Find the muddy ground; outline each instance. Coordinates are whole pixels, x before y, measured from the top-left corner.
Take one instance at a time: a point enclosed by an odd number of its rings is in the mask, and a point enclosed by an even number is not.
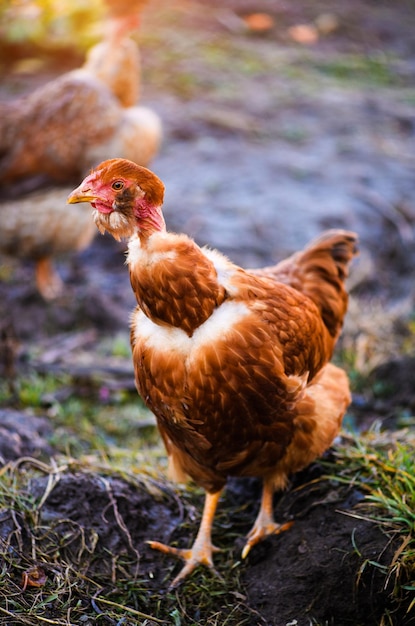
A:
[[[400,355],[401,338],[394,341],[392,335],[405,336],[414,304],[415,136],[415,7],[409,2],[280,2],[227,0],[207,3],[192,1],[170,3],[156,0],[147,8],[142,25],[143,101],[159,113],[164,123],[164,146],[151,166],[166,184],[165,216],[169,229],[188,232],[200,243],[217,247],[243,266],[254,267],[272,263],[302,246],[324,228],[343,227],[359,232],[362,253],[351,274],[352,314],[346,330],[346,346],[360,347],[362,361],[370,360],[377,347],[380,381],[387,380],[392,393],[381,401],[356,393],[350,416],[359,428],[376,418],[393,427],[396,407],[414,409],[414,359]],[[328,482],[312,482],[324,472],[318,462],[294,480],[293,488],[276,501],[276,519],[296,521],[290,530],[257,546],[241,569],[247,624],[307,626],[314,621],[337,626],[377,625],[386,609],[391,611],[392,624],[415,624],[414,617],[395,613],[383,575],[369,562],[390,563],[397,546],[373,523],[346,514],[363,498],[360,492]],[[68,289],[54,304],[43,302],[34,290],[32,265],[4,259],[0,289],[3,365],[9,376],[41,366],[30,357],[39,345],[44,352],[63,345],[62,336],[81,336],[79,348],[59,353],[46,364],[71,371],[82,366],[81,354],[93,353],[99,339],[126,329],[133,302],[121,245],[99,235],[85,253],[56,262]],[[197,520],[170,495],[161,499],[150,497],[147,490],[114,477],[105,482],[98,476],[68,471],[47,498],[42,514],[48,519],[61,517],[98,533],[103,556],[93,567],[106,567],[105,548],[113,554],[140,554],[139,571],[149,588],[163,588],[176,565],[145,547],[145,539],[186,542],[196,532]],[[16,410],[11,399],[0,412],[0,453],[4,460],[30,455],[46,458],[54,454],[49,442],[54,424],[47,415],[33,417]],[[254,481],[232,481],[223,499],[230,517],[214,532],[214,541],[239,558],[243,535],[250,529],[259,501],[259,485]],[[295,41],[290,27],[305,23],[313,29],[329,14],[333,28],[308,45]],[[246,29],[243,16],[255,11],[265,11],[274,18],[274,26],[263,34]],[[24,90],[25,75],[7,74],[0,87],[5,96]],[[131,366],[127,359],[121,378],[126,387],[132,387]],[[41,479],[31,487],[37,495],[46,488]],[[189,615],[187,623],[203,623],[203,616]],[[114,502],[129,533],[119,525]],[[45,73],[29,81],[45,81]]]

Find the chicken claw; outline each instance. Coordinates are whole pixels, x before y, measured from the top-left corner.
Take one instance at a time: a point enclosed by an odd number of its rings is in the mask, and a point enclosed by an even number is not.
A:
[[[185,561],[185,565],[170,585],[170,590],[176,587],[199,565],[204,565],[211,569],[215,575],[219,576],[214,567],[213,563],[212,554],[221,550],[212,545],[211,539],[211,528],[217,505],[221,493],[220,491],[212,494],[207,493],[202,518],[197,536],[191,548],[189,549],[181,549],[169,546],[156,541],[147,541],[148,545],[152,548],[173,556],[180,558]]]
[[[271,482],[264,480],[261,504],[259,512],[253,527],[247,536],[247,541],[242,551],[241,557],[245,559],[249,553],[252,547],[268,536],[278,534],[287,530],[293,525],[292,521],[283,524],[279,524],[274,521],[272,506],[273,494],[274,489]]]
[[[252,547],[258,543],[263,539],[268,536],[272,535],[276,535],[287,530],[295,523],[291,521],[284,524],[279,524],[274,522],[261,526],[255,525],[249,533],[247,537],[247,541],[242,551],[241,555],[244,560],[249,553]]]
[[[190,549],[181,549],[169,546],[156,541],[148,541],[147,543],[151,548],[176,557],[180,558],[185,561],[185,565],[169,586],[170,589],[174,589],[199,565],[207,566],[216,576],[220,576],[214,567],[211,553],[221,551],[210,543],[196,540]]]

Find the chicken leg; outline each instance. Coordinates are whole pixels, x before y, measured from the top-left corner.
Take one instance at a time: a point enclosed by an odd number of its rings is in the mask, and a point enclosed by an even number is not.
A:
[[[247,541],[242,552],[242,558],[246,558],[252,547],[255,545],[267,536],[274,534],[278,534],[288,529],[292,526],[293,522],[288,522],[284,524],[279,524],[274,521],[272,505],[274,490],[272,481],[264,479],[261,503],[259,513],[251,530],[247,536]]]
[[[60,277],[53,267],[52,262],[50,257],[42,257],[37,260],[35,270],[36,282],[38,290],[45,300],[51,300],[61,295],[63,288],[63,283]]]
[[[149,546],[162,552],[168,554],[178,557],[185,561],[185,565],[173,581],[169,588],[175,588],[180,583],[200,564],[207,566],[216,573],[213,564],[212,553],[220,550],[211,544],[211,533],[212,525],[217,506],[221,494],[221,490],[212,494],[206,493],[204,508],[201,521],[196,539],[190,549],[181,549],[169,546],[156,541],[148,541]]]

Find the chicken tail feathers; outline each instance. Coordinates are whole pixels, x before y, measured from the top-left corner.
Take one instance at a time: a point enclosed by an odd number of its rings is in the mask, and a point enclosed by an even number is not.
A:
[[[356,234],[350,231],[332,229],[324,232],[321,236],[316,239],[307,247],[303,253],[304,257],[308,251],[312,255],[320,253],[331,256],[335,264],[338,278],[343,281],[347,278],[350,263],[354,256],[358,255],[358,239]]]
[[[337,229],[326,231],[320,236],[309,244],[304,250],[295,254],[273,267],[257,270],[257,272],[291,286],[310,298],[318,307],[323,320],[331,336],[336,339],[341,330],[345,313],[347,309],[348,295],[344,284],[349,272],[349,265],[354,256],[358,253],[357,242],[357,235],[353,232]]]

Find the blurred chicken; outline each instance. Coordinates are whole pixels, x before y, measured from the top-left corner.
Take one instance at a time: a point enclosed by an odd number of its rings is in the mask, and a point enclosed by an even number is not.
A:
[[[97,78],[107,86],[123,107],[132,107],[138,102],[140,93],[140,80],[141,70],[139,50],[134,41],[127,37],[119,39],[115,34],[90,49],[82,69],[83,74],[88,73]]]
[[[96,229],[92,219],[85,212],[77,211],[75,215],[70,215],[62,209],[66,206],[66,200],[70,187],[54,187],[31,193],[16,200],[5,201],[0,203],[0,225],[1,229],[0,250],[2,254],[25,260],[29,259],[35,262],[35,277],[37,290],[45,300],[50,300],[60,295],[63,289],[63,283],[53,264],[52,260],[55,256],[79,252],[88,247],[95,235]]]
[[[108,16],[111,20],[111,18],[123,17],[133,15],[131,14],[139,15],[144,7],[148,2],[148,0],[104,0],[106,7]]]
[[[128,36],[132,33],[138,31],[141,19],[141,12],[148,0],[104,0],[107,10],[104,30],[106,34],[101,42],[92,47],[82,68],[103,81],[124,107],[129,107],[137,104],[140,95],[141,67],[139,49],[135,42]]]
[[[65,74],[40,87],[27,96],[19,100],[1,105],[0,139],[0,183],[7,184],[29,176],[44,175],[55,181],[64,182],[80,176],[103,159],[119,156],[131,159],[143,165],[147,165],[157,152],[161,139],[161,125],[159,117],[150,109],[140,106],[133,106],[139,95],[140,70],[138,47],[127,35],[137,24],[136,15],[113,19],[106,38],[91,50],[83,67]]]
[[[102,160],[115,156],[124,156],[142,164],[148,164],[158,150],[161,139],[161,123],[156,113],[145,107],[135,105],[139,97],[140,74],[139,51],[134,41],[128,35],[138,26],[138,14],[109,16],[106,36],[103,41],[92,48],[83,67],[65,74],[41,87],[19,101],[0,104],[0,227],[2,231],[0,242],[0,253],[34,260],[36,264],[36,283],[39,291],[46,300],[61,294],[62,282],[53,269],[51,257],[60,253],[82,250],[89,245],[96,231],[92,223],[86,223],[85,212],[80,211],[77,219],[71,216],[70,231],[65,231],[61,225],[67,219],[66,198],[76,179]],[[48,189],[24,195],[18,191],[33,182],[48,183]]]
[[[243,551],[244,558],[253,545],[269,534],[277,534],[292,524],[278,525],[273,518],[272,502],[274,490],[286,488],[290,474],[305,467],[330,446],[339,429],[350,398],[348,379],[344,371],[329,363],[346,314],[347,294],[344,284],[349,263],[356,252],[356,234],[340,230],[328,231],[305,249],[274,268],[252,271],[240,269],[217,251],[199,247],[188,236],[167,233],[162,212],[164,185],[153,173],[126,160],[114,159],[100,164],[68,198],[68,203],[91,202],[98,230],[110,232],[115,238],[129,237],[128,260],[131,282],[138,304],[131,321],[131,341],[137,388],[147,405],[154,413],[169,456],[170,476],[180,481],[189,476],[206,490],[205,506],[198,534],[191,549],[183,550],[150,541],[152,547],[184,559],[185,565],[173,583],[174,587],[200,563],[213,568],[211,530],[217,503],[228,476],[254,476],[263,479],[263,494],[260,509]]]

